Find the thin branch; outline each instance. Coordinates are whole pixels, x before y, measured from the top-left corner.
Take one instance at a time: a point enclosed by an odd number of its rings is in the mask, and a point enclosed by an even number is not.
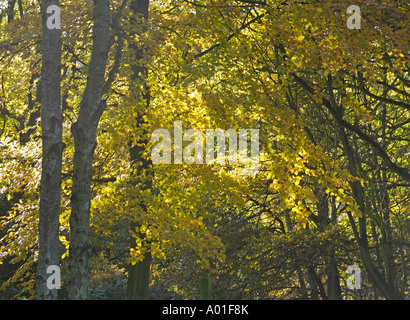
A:
[[[245,24],[244,24],[236,31],[230,34],[227,39],[226,42],[228,42],[234,37],[240,34],[241,31],[248,27],[252,24],[258,20],[260,20],[264,15],[265,17],[266,13],[263,13],[259,15]],[[195,55],[194,58],[195,59],[199,58],[207,54],[215,49],[221,45],[221,43],[216,43],[207,49]]]
[[[107,80],[104,85],[102,91],[104,95],[107,92],[113,81],[116,73],[117,73],[120,65],[120,61],[122,56],[122,51],[124,42],[121,30],[118,24],[118,22],[122,14],[123,9],[124,9],[127,4],[128,0],[124,0],[120,7],[118,12],[114,18],[113,21],[113,28],[117,36],[118,41],[117,42],[117,48],[115,54],[114,61],[114,65],[110,71]]]
[[[331,102],[326,98],[322,96],[322,103],[334,117],[340,125],[352,132],[356,133],[357,136],[362,140],[368,143],[376,150],[379,155],[390,169],[404,179],[410,181],[410,172],[405,168],[399,166],[393,162],[389,156],[378,143],[369,136],[362,131],[357,127],[344,120],[340,112],[332,106]],[[292,74],[295,79],[309,94],[313,96],[314,90],[307,82],[298,76],[294,73]]]
[[[397,101],[389,98],[379,96],[371,92],[365,87],[362,76],[359,76],[360,86],[357,87],[362,90],[364,92],[371,97],[379,101],[395,105],[400,106],[409,110],[410,110],[410,105],[401,101]]]
[[[124,42],[121,30],[118,24],[120,18],[123,10],[127,4],[128,0],[124,0],[121,5],[119,9],[112,22],[113,27],[114,31],[117,36],[117,46],[116,51],[114,57],[114,64],[112,68],[109,72],[106,82],[102,86],[101,96],[103,96],[109,89],[112,83],[119,68],[122,55],[123,46]],[[107,104],[105,99],[102,99],[98,105],[95,116],[100,116],[106,108]]]

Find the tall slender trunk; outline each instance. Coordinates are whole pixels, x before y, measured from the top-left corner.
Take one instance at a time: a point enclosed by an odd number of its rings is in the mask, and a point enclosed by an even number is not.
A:
[[[358,205],[363,216],[358,218],[358,229],[352,214],[349,212],[347,213],[359,251],[360,256],[367,273],[370,281],[380,290],[386,299],[397,299],[397,294],[393,286],[387,282],[377,269],[374,264],[372,259],[368,242],[366,215],[367,212],[365,198],[366,194],[360,182],[356,181],[353,181],[349,183],[351,187],[353,196]],[[348,159],[348,165],[350,173],[358,177],[358,156],[349,143],[345,130],[339,125],[339,132],[341,136],[343,149]]]
[[[88,295],[89,271],[91,252],[91,243],[89,237],[89,224],[91,193],[90,188],[93,171],[92,164],[92,160],[95,147],[95,142],[91,139],[92,133],[89,134],[89,139],[81,139],[80,134],[72,127],[75,145],[72,194],[71,201],[70,230],[70,239],[69,256],[70,260],[69,271],[69,299],[86,299]]]
[[[341,292],[339,274],[335,255],[335,251],[331,246],[328,250],[324,250],[323,255],[326,261],[327,285],[327,298],[330,300],[341,300]],[[324,228],[328,225],[333,222],[329,217],[329,198],[324,189],[320,187],[316,187],[314,191],[316,196],[318,200],[317,209],[318,213],[317,218],[317,223],[320,228]]]
[[[62,141],[62,119],[60,91],[61,47],[61,37],[59,29],[51,29],[47,28],[47,8],[51,5],[59,5],[59,0],[46,0],[42,1],[43,49],[42,59],[41,114],[42,140],[42,171],[40,189],[39,245],[38,268],[37,274],[36,291],[37,299],[46,300],[58,298],[58,288],[47,288],[47,268],[51,265],[59,265],[59,220],[61,197],[61,186],[62,152],[64,145]]]
[[[75,146],[73,165],[73,181],[71,201],[70,229],[69,266],[69,299],[84,299],[88,297],[91,244],[89,237],[89,227],[91,195],[91,184],[93,172],[92,162],[96,143],[96,133],[98,124],[105,107],[105,101],[101,99],[104,93],[106,68],[110,46],[110,19],[109,0],[94,0],[94,11],[93,44],[87,83],[83,96],[77,121],[72,126],[71,130],[74,138]]]
[[[387,188],[386,181],[388,181],[387,173],[387,169],[382,165],[380,165],[376,174],[377,183],[376,190],[382,219],[381,228],[382,237],[381,242],[381,248],[385,270],[387,285],[392,288],[392,291],[398,293],[398,289],[395,269],[393,265],[394,258],[392,244],[392,232],[390,214],[390,200]],[[385,151],[387,147],[386,137],[387,125],[387,109],[385,104],[382,104],[382,134],[381,146]]]
[[[327,295],[329,300],[342,300],[341,291],[339,273],[337,266],[337,263],[334,248],[330,249],[329,257],[329,261],[327,263]]]
[[[146,300],[148,296],[149,281],[152,258],[150,251],[148,249],[142,261],[129,265],[128,269],[127,300]],[[130,159],[133,172],[131,174],[138,178],[144,170],[148,170],[151,165],[151,161],[143,158],[142,154],[148,141],[144,132],[140,133],[142,137],[139,141],[131,142],[130,149]],[[148,68],[144,65],[134,65],[132,72],[130,88],[136,91],[141,91],[140,97],[144,100],[146,109],[150,103],[150,92],[146,82],[146,78],[148,74]],[[149,0],[133,0],[130,5],[130,8],[133,13],[132,25],[142,32],[146,31],[146,22],[148,18]],[[135,51],[135,58],[137,61],[143,58],[146,50],[147,49],[130,40],[129,48]],[[143,115],[144,111],[138,113],[136,121],[136,127],[139,128],[144,124]],[[144,189],[152,189],[152,180],[149,177],[140,188]],[[132,232],[140,227],[137,222],[131,221],[130,225]],[[147,213],[147,208],[145,204],[141,203],[142,210]],[[131,247],[136,247],[135,239],[131,238]],[[135,81],[140,82],[140,89],[135,86]]]
[[[137,262],[129,265],[128,270],[127,295],[127,300],[144,300],[148,299],[148,291],[152,258],[151,253],[148,249],[142,261]],[[142,146],[138,146],[138,144],[130,148],[130,153],[132,165],[136,169],[133,173],[134,176],[138,177],[142,170],[148,169],[150,165],[150,161],[143,158],[142,153],[144,149],[145,141],[141,141]],[[144,184],[140,185],[142,190],[152,189],[152,180],[149,178]],[[134,232],[140,228],[140,223],[131,220],[130,225],[130,229]],[[136,247],[136,239],[131,236],[130,245],[131,248]],[[147,212],[147,206],[143,203],[140,204],[144,212]],[[143,238],[144,238],[144,235],[139,235]]]
[[[148,299],[148,293],[150,274],[152,259],[151,253],[148,249],[142,261],[137,262],[134,264],[129,265],[128,270],[127,295],[127,300],[144,300]],[[130,147],[130,153],[131,167],[133,171],[131,174],[138,180],[141,175],[143,170],[148,170],[151,164],[150,160],[146,159],[142,156],[146,143],[145,138]],[[152,180],[149,175],[148,178],[144,183],[139,183],[141,191],[149,189],[152,189]],[[140,228],[140,224],[135,221],[130,221],[130,230],[137,232]],[[130,247],[132,248],[137,246],[136,239],[130,236]],[[143,119],[141,115],[137,117],[137,128],[143,124]],[[147,213],[147,206],[143,201],[140,205],[143,211]],[[148,97],[145,98],[148,108],[149,101]],[[144,240],[144,235],[140,234],[139,236]]]

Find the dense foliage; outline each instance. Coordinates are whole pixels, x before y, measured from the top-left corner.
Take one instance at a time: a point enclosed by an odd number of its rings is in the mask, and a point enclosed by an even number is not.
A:
[[[93,151],[89,235],[91,245],[88,299],[125,299],[132,268],[146,262],[150,266],[148,295],[150,299],[199,299],[199,277],[212,278],[214,299],[409,299],[410,193],[410,52],[409,5],[404,1],[357,0],[354,4],[361,8],[361,29],[350,29],[346,26],[348,1],[206,0],[128,1],[108,0],[110,13],[110,44],[101,95],[104,107],[96,129],[96,147]],[[42,166],[41,104],[42,26],[39,2],[30,0],[0,1],[0,178],[0,295],[2,299],[35,298],[39,239],[40,181]],[[61,0],[61,100],[63,139],[59,233],[60,262],[63,282],[58,298],[69,299],[70,254],[79,253],[70,244],[73,181],[75,152],[80,150],[73,124],[82,122],[83,107],[93,81],[93,57],[98,56],[98,46],[93,46],[96,4],[102,1]],[[176,121],[182,121],[182,130],[197,129],[205,135],[206,129],[259,129],[259,166],[256,174],[240,175],[241,163],[176,163],[155,165],[150,162],[151,151],[157,142],[151,140],[151,133],[160,128],[168,130],[175,140],[174,128]],[[348,265],[358,265],[362,270],[362,286],[358,291],[346,288]],[[136,14],[142,2],[149,5],[149,20]],[[183,141],[185,149],[191,141]]]

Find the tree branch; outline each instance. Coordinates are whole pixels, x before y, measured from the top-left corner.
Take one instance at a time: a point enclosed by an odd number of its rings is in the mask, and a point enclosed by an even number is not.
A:
[[[356,86],[357,88],[362,90],[364,92],[369,96],[379,101],[384,102],[390,104],[396,105],[404,108],[410,110],[410,105],[401,101],[397,101],[389,98],[382,97],[372,93],[371,91],[366,88],[363,81],[363,78],[360,74],[359,76],[360,86]],[[388,85],[386,84],[385,84],[383,85]]]
[[[123,43],[124,43],[122,33],[120,28],[118,24],[118,22],[122,14],[123,9],[124,9],[127,4],[128,0],[124,0],[120,7],[118,12],[115,16],[112,23],[113,24],[113,28],[118,40],[117,39],[118,45],[115,54],[114,61],[114,65],[110,71],[107,80],[104,85],[103,88],[103,94],[107,92],[112,83],[117,72],[119,68],[122,55]]]
[[[360,139],[366,142],[372,146],[390,169],[404,179],[410,181],[410,172],[405,168],[399,166],[393,162],[389,156],[377,142],[358,128],[345,120],[343,118],[339,111],[334,108],[331,103],[326,97],[322,97],[322,103],[328,110],[333,116],[339,124],[350,131],[355,133]],[[297,82],[311,95],[313,96],[314,90],[306,81],[298,76],[294,73],[291,74]]]
[[[266,15],[266,13],[262,13],[254,18],[248,22],[244,24],[237,30],[229,35],[226,41],[227,42],[228,42],[234,37],[240,34],[241,31],[248,27],[252,24]],[[207,54],[213,50],[221,45],[221,43],[216,43],[207,49],[195,55],[194,58],[195,59],[199,58]]]

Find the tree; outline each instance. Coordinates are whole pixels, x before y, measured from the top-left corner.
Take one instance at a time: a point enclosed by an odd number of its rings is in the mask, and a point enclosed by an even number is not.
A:
[[[106,101],[103,97],[108,90],[118,66],[122,45],[120,41],[117,48],[116,62],[106,82],[105,77],[109,51],[111,47],[109,0],[95,0],[93,18],[94,22],[93,35],[93,44],[89,68],[87,84],[83,94],[77,121],[73,124],[71,129],[74,139],[75,147],[73,163],[73,181],[71,197],[70,232],[70,242],[69,295],[70,299],[86,299],[88,295],[91,248],[89,233],[90,222],[91,184],[93,173],[93,157],[96,144],[96,133],[101,116],[106,106]],[[115,18],[119,20],[119,15]],[[118,35],[118,40],[122,36]]]
[[[59,8],[59,2],[54,0],[50,1],[47,0],[42,2],[42,11],[43,39],[42,43],[43,51],[42,55],[41,96],[42,151],[42,171],[40,187],[40,207],[39,230],[39,250],[37,280],[37,299],[57,299],[59,290],[47,288],[47,268],[52,265],[59,266],[60,257],[59,246],[59,224],[61,189],[62,153],[64,145],[62,138],[62,124],[63,122],[61,108],[60,84],[61,64],[61,39],[60,28],[50,28],[49,21],[49,8],[52,6]]]
[[[144,123],[144,117],[146,110],[137,111],[136,124],[136,129],[140,132],[140,136],[134,141],[130,141],[130,156],[132,175],[136,178],[137,184],[141,190],[150,192],[152,188],[152,175],[148,172],[152,162],[144,157],[145,148],[148,143],[147,133],[142,127]],[[133,262],[129,265],[128,273],[127,294],[127,300],[146,300],[148,297],[148,291],[152,258],[151,252],[147,250],[142,260],[143,261]],[[150,95],[149,88],[146,82],[148,71],[147,67],[142,61],[146,58],[147,52],[146,44],[142,44],[138,45],[135,40],[130,40],[129,49],[133,51],[136,62],[132,68],[132,74],[130,78],[130,86],[131,92],[141,92],[138,96],[143,102],[144,108],[149,108],[150,102]],[[140,36],[147,31],[147,26],[149,6],[149,0],[135,0],[130,2],[130,9],[133,15],[131,19],[131,24],[134,30],[138,31]],[[136,232],[142,226],[131,217],[130,226],[131,232]],[[130,248],[135,248],[137,243],[131,234]],[[142,199],[141,207],[144,212],[147,212],[147,205]]]
[[[274,142],[270,145],[272,161],[268,169],[272,174],[271,188],[280,195],[281,206],[295,215],[296,223],[309,224],[318,222],[318,218],[329,214],[325,206],[331,206],[334,217],[346,211],[359,248],[359,255],[372,283],[388,298],[398,297],[393,285],[394,272],[391,261],[406,259],[402,254],[394,258],[387,244],[390,226],[380,223],[379,215],[390,217],[386,208],[387,195],[369,206],[367,202],[372,198],[366,192],[375,192],[374,188],[364,189],[361,180],[371,181],[371,174],[362,174],[369,170],[365,160],[361,156],[370,147],[374,155],[399,179],[401,185],[406,185],[408,162],[401,157],[396,158],[396,148],[390,148],[390,154],[376,140],[386,141],[386,118],[379,115],[376,105],[381,107],[383,102],[395,105],[398,111],[406,120],[408,116],[405,90],[406,84],[404,68],[405,51],[399,38],[402,33],[405,19],[403,8],[398,2],[392,7],[376,4],[366,16],[368,22],[379,28],[364,28],[366,35],[343,32],[344,19],[340,16],[344,4],[324,4],[252,3],[237,7],[232,3],[220,3],[214,6],[205,1],[192,3],[190,9],[182,7],[174,11],[190,12],[190,25],[195,24],[198,28],[195,40],[185,45],[184,57],[193,62],[190,66],[197,76],[202,73],[210,83],[215,76],[211,92],[207,86],[203,86],[213,113],[220,119],[227,115],[220,111],[228,109],[230,114],[241,114],[225,106],[238,105],[247,111],[252,107],[253,114],[262,113],[268,125],[274,124]],[[369,243],[369,221],[374,227],[373,240],[378,239],[378,225],[384,240],[380,243],[384,256],[382,269],[370,259],[371,251]],[[338,296],[338,286],[330,283],[337,281],[334,258],[329,255],[329,285],[332,297]],[[396,122],[399,118],[394,118],[391,133],[407,125],[407,120]],[[236,99],[235,90],[241,87],[253,88],[246,91],[245,99]],[[369,112],[382,121],[381,129],[370,124]],[[319,185],[309,190],[306,183],[318,177]],[[211,30],[207,29],[205,16],[216,21]],[[409,139],[396,137],[391,141],[398,146]],[[381,211],[371,212],[379,203],[383,203],[385,214]],[[311,282],[318,282],[312,268],[309,268]],[[189,31],[166,26],[176,34]],[[376,80],[385,78],[382,70],[392,72],[388,80]],[[329,152],[329,139],[334,142],[334,153]],[[393,90],[395,98],[388,98],[388,87]],[[394,78],[393,74],[397,75],[397,87],[391,85]],[[395,26],[390,16],[400,17]],[[369,99],[374,99],[377,104],[370,108]],[[388,40],[379,38],[379,32],[387,35]],[[320,115],[320,124],[315,122],[312,117]],[[326,132],[318,129],[326,122]],[[295,94],[290,90],[293,86],[299,87]],[[319,19],[313,19],[315,12],[319,12]],[[378,88],[377,83],[384,84],[384,90]],[[267,107],[259,109],[263,100]],[[260,95],[252,101],[254,92]],[[367,82],[363,86],[363,72]],[[219,15],[219,19],[213,18],[213,14]],[[399,66],[394,66],[391,61],[397,62]],[[321,289],[322,299],[326,296]],[[317,218],[312,212],[318,211]],[[293,28],[285,28],[289,23]],[[198,58],[202,63],[195,63]],[[370,88],[380,93],[375,94]],[[328,139],[317,139],[324,136]],[[403,267],[400,272],[406,273]],[[217,77],[218,73],[224,78]]]
[[[409,184],[408,180],[409,104],[407,7],[401,2],[357,1],[361,11],[361,30],[347,28],[347,2],[208,0],[182,1],[122,1],[95,1],[94,12],[80,1],[64,1],[64,19],[74,23],[62,23],[61,75],[64,154],[63,152],[59,238],[62,273],[72,272],[72,281],[65,281],[60,294],[62,298],[126,298],[128,281],[128,298],[158,298],[199,299],[199,278],[212,279],[213,297],[237,299],[400,299],[408,296]],[[10,22],[3,18],[0,24],[0,127],[1,169],[0,194],[0,268],[6,276],[1,278],[6,297],[33,297],[37,259],[40,164],[39,130],[35,126],[41,98],[39,37],[36,16],[39,8],[23,1],[24,15],[15,14]],[[150,134],[160,128],[169,132],[172,140],[179,137],[175,127],[182,123],[183,131],[192,129],[205,135],[207,129],[259,129],[259,167],[254,175],[239,175],[241,163],[220,162],[151,164],[150,153],[156,141],[151,141]],[[347,267],[355,264],[362,269],[362,289],[353,291],[346,287]],[[193,156],[193,141],[181,141],[186,157]],[[10,1],[0,7],[7,15]],[[222,139],[216,139],[213,144],[217,148]]]

